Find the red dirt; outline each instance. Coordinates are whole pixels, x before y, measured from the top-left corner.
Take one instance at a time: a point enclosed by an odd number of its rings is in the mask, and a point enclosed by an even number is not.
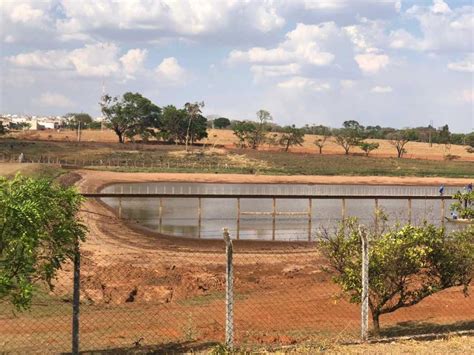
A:
[[[224,308],[225,268],[224,243],[218,241],[206,242],[145,234],[125,224],[101,203],[89,199],[84,205],[82,217],[89,230],[88,241],[82,244],[81,295],[81,350],[131,347],[137,340],[140,345],[192,342],[223,341],[224,329]],[[358,338],[360,309],[340,296],[340,289],[322,269],[326,263],[314,246],[308,244],[236,243],[234,260],[235,272],[235,324],[237,344],[244,346],[267,345],[286,345],[309,340],[331,341]],[[403,326],[402,322],[412,322],[426,331],[431,330],[430,325],[451,324],[470,321],[470,328],[474,319],[474,297],[464,297],[460,289],[449,289],[430,297],[413,307],[382,316],[381,321],[382,327]],[[55,309],[41,318],[24,315],[18,318],[0,314],[0,332],[5,340],[3,348],[19,351],[34,351],[34,342],[26,343],[22,340],[27,336],[52,349],[68,350],[70,313],[57,314]],[[96,189],[106,182],[163,180],[172,181],[189,179],[189,175],[167,174],[126,174],[103,172],[81,171],[80,189]],[[211,175],[220,182],[241,179],[289,182],[299,178],[303,181],[317,181],[319,177],[257,177]],[[66,265],[57,282],[56,295],[71,295],[71,265]],[[406,178],[378,178],[374,180],[369,177],[364,181],[398,183]],[[191,174],[195,181],[210,181],[212,177],[201,174]],[[426,180],[417,178],[408,180],[426,184]],[[452,179],[444,179],[443,183],[454,183]]]

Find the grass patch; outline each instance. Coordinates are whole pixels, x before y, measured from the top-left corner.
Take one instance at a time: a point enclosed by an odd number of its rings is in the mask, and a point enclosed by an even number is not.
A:
[[[73,165],[86,166],[92,169],[128,172],[174,172],[264,174],[269,175],[295,175],[398,176],[441,177],[466,178],[474,176],[474,164],[470,161],[446,161],[368,157],[356,155],[324,155],[304,153],[292,153],[276,151],[261,151],[232,149],[204,150],[194,147],[194,153],[185,153],[182,146],[153,144],[120,144],[116,143],[27,141],[11,139],[0,139],[0,151],[7,157],[17,158],[21,152],[28,161],[55,161],[59,159]],[[40,172],[54,175],[55,172]]]

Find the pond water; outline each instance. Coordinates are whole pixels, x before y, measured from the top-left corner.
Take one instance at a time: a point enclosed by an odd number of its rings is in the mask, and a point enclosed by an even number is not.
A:
[[[199,198],[162,198],[160,203],[160,198],[122,198],[121,207],[122,217],[137,222],[149,230],[170,235],[197,238],[222,239],[222,228],[228,228],[233,239],[250,240],[306,241],[315,237],[317,231],[323,228],[332,228],[342,219],[343,209],[346,216],[358,217],[362,223],[369,225],[374,223],[375,199],[346,198],[345,207],[342,198],[317,199],[322,195],[364,196],[368,195],[387,196],[438,196],[438,186],[393,186],[371,185],[327,185],[279,184],[222,184],[200,183],[161,183],[149,183],[115,184],[102,189],[102,193],[127,193],[204,194],[208,196],[201,199],[199,210]],[[413,223],[420,223],[424,220],[441,225],[442,204],[441,200],[412,199],[411,204],[411,219]],[[389,218],[389,223],[407,222],[409,218],[409,204],[407,199],[387,199],[379,198],[377,207],[383,210]],[[240,218],[238,222],[238,198],[212,198],[214,194],[244,195],[272,195],[313,196],[311,207],[308,199],[276,199],[274,207],[272,198],[240,198]],[[118,211],[119,198],[101,198],[107,204]],[[444,190],[447,195],[455,193],[460,187],[448,187]],[[449,216],[450,201],[445,201],[445,216]],[[273,210],[277,215],[273,219]]]

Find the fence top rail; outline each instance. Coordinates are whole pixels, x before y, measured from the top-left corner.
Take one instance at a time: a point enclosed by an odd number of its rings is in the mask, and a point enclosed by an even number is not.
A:
[[[243,199],[386,199],[397,200],[401,199],[424,200],[448,200],[453,199],[451,195],[436,196],[414,195],[346,195],[342,194],[334,195],[302,195],[298,194],[294,195],[288,194],[212,194],[160,193],[81,193],[86,198],[201,198],[224,199],[234,199],[238,198]]]

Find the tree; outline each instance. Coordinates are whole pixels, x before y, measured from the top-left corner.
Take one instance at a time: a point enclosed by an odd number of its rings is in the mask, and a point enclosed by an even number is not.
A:
[[[243,121],[241,122],[235,122],[233,125],[233,134],[239,139],[237,144],[239,148],[245,148],[249,145],[252,146],[255,135],[257,128],[255,122]]]
[[[219,117],[213,121],[214,125],[215,128],[219,129],[223,129],[229,127],[231,124],[230,120],[227,118],[223,117]]]
[[[187,112],[183,109],[177,109],[174,105],[169,105],[164,107],[162,113],[160,128],[159,132],[157,133],[157,137],[161,138],[166,141],[183,144],[186,140],[187,122],[188,117]]]
[[[259,145],[263,143],[265,139],[266,134],[268,131],[268,125],[273,119],[271,115],[268,111],[262,109],[257,112],[257,118],[258,120],[256,126],[255,124],[256,130],[255,128],[254,134],[251,140],[251,145],[252,149],[257,149]]]
[[[124,136],[132,139],[135,135],[139,135],[145,139],[155,134],[154,128],[160,128],[161,109],[139,93],[126,92],[121,98],[117,97],[112,98],[111,96],[105,95],[100,103],[102,113],[104,116],[106,125],[114,131],[118,137],[120,143],[124,143]]]
[[[367,157],[369,156],[370,152],[379,148],[379,143],[360,142],[359,146],[365,153]]]
[[[188,145],[191,139],[191,134],[190,136],[192,121],[194,120],[199,116],[201,115],[201,108],[204,107],[204,102],[200,102],[190,103],[189,102],[185,104],[185,111],[187,112],[188,118],[188,124],[186,133],[185,148],[187,152],[188,150]]]
[[[369,240],[369,302],[375,333],[380,333],[380,316],[418,303],[430,295],[451,287],[463,286],[465,297],[474,272],[474,226],[448,233],[443,229],[427,223],[420,226],[407,225],[379,232],[371,231],[360,225],[356,218],[348,218],[340,225],[334,234],[324,230],[321,234],[320,246],[329,263],[330,268],[334,273],[334,280],[353,303],[360,303],[362,286],[361,281],[361,233],[366,233]]]
[[[18,175],[11,181],[0,177],[0,300],[8,300],[19,309],[26,309],[30,304],[36,285],[41,281],[45,282],[52,288],[51,282],[65,260],[73,258],[79,240],[84,240],[86,228],[76,217],[81,205],[82,197],[72,188],[65,188],[45,179],[36,180]]]
[[[466,219],[474,219],[474,191],[459,191],[452,197],[457,201],[450,205],[450,210],[457,213],[459,218]]]
[[[362,132],[364,127],[357,122],[358,121],[350,120],[348,121],[344,121],[342,129],[337,130],[335,135],[336,139],[336,143],[341,146],[344,150],[346,155],[348,155],[350,150],[352,146],[358,146],[362,140]]]
[[[321,137],[323,138],[317,138],[314,142],[314,143],[319,149],[319,154],[322,154],[322,150],[324,146],[325,145],[328,138],[329,137],[325,135]]]
[[[6,132],[6,130],[1,121],[0,124],[0,135],[4,135]]]
[[[449,128],[449,127],[447,124],[440,128],[438,136],[438,143],[441,144],[448,144],[451,142],[450,137],[451,139],[451,134]]]
[[[73,129],[77,129],[80,123],[82,129],[90,128],[90,126],[93,122],[92,118],[89,114],[85,113],[67,113],[64,117],[66,120],[66,125],[65,123],[66,128]]]
[[[300,146],[303,144],[305,135],[304,130],[300,128],[296,128],[295,125],[291,125],[293,126],[288,126],[284,128],[282,135],[280,137],[279,141],[279,145],[284,146],[286,152],[288,151],[290,146],[298,145]]]
[[[389,140],[390,144],[392,144],[397,150],[397,157],[401,159],[406,152],[405,145],[410,141],[407,130],[399,130],[401,131],[394,132],[388,135],[387,137]]]

